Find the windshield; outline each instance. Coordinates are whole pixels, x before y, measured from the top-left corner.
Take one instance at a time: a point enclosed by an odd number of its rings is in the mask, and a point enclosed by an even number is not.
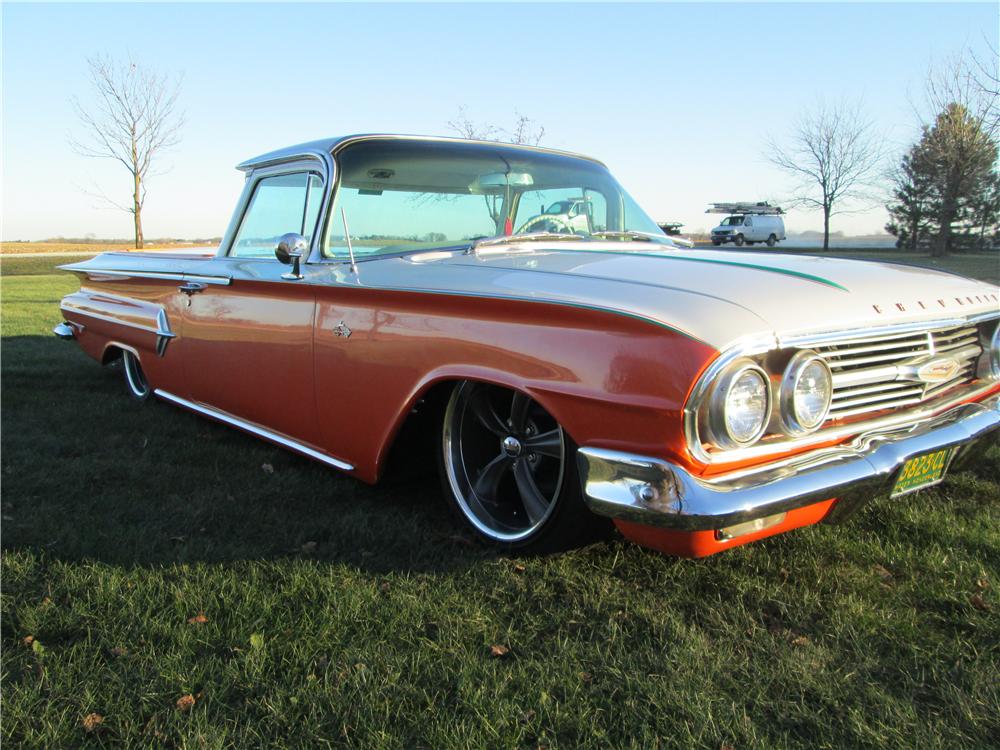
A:
[[[721,226],[739,226],[743,224],[744,217],[740,216],[731,216],[722,221]]]
[[[430,248],[468,245],[475,240],[521,233],[550,232],[587,239],[596,232],[641,232],[661,236],[665,245],[670,243],[658,227],[625,192],[603,166],[590,160],[507,146],[451,142],[372,140],[345,147],[337,156],[339,186],[322,245],[325,257],[347,257],[348,251],[343,219],[345,213],[355,256],[395,253]]]

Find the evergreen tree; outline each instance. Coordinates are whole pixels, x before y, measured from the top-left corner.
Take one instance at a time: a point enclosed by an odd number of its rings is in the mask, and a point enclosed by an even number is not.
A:
[[[893,188],[892,201],[886,206],[891,220],[886,226],[886,231],[897,237],[897,247],[915,250],[931,236],[931,220],[934,210],[932,203],[932,181],[926,161],[926,155],[923,149],[924,143],[923,138],[903,156],[901,163],[892,176]]]

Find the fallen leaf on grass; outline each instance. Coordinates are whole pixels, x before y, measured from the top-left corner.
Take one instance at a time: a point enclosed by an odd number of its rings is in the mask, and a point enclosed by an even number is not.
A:
[[[199,612],[196,616],[191,617],[187,620],[188,624],[203,624],[208,622],[208,618],[205,616],[204,612]]]
[[[509,648],[503,645],[490,645],[490,655],[495,658],[500,658],[505,656],[509,654]]]
[[[526,571],[526,567],[524,565],[520,564],[515,564],[513,568],[514,572],[517,573],[523,573]]]
[[[811,644],[810,640],[807,636],[803,635],[795,636],[791,641],[792,646],[805,646]]]
[[[579,675],[580,679],[583,683],[588,684],[592,683],[593,677],[591,673],[587,672],[580,672]]]
[[[250,635],[249,641],[251,648],[257,650],[263,648],[264,644],[264,636],[260,633],[254,633]]]
[[[894,578],[894,574],[880,564],[873,565],[873,571],[884,581],[888,581]]]
[[[22,640],[23,645],[28,646],[26,647],[31,647],[35,639],[33,635],[26,635]]]
[[[985,590],[989,588],[989,580],[984,576],[977,579],[975,584],[977,589],[981,590]]]
[[[270,475],[274,474],[274,470],[273,465],[268,463],[264,463],[261,467],[264,472],[265,473]]]
[[[88,733],[92,733],[100,728],[101,724],[103,724],[104,718],[100,713],[91,713],[83,718],[82,723],[84,730]]]
[[[99,714],[88,714],[83,717],[83,730],[86,732],[92,732],[97,730],[104,722],[104,717]]]
[[[970,604],[978,610],[983,611],[989,611],[990,607],[985,601],[980,594],[973,594],[969,599]]]
[[[118,658],[127,654],[128,652],[126,648],[122,647],[115,647],[109,650],[112,657]]]
[[[187,712],[194,707],[196,700],[194,696],[190,694],[186,694],[177,699],[176,704],[177,709],[183,712]]]

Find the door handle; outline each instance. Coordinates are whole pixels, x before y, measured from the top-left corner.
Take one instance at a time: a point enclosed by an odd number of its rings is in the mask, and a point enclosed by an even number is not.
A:
[[[192,282],[186,282],[178,287],[181,292],[189,296],[202,291],[205,289],[205,285],[200,283]]]

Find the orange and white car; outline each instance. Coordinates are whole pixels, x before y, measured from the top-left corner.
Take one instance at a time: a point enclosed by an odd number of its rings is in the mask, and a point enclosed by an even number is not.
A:
[[[153,396],[257,435],[368,482],[378,481],[396,438],[407,421],[426,419],[446,498],[459,520],[480,538],[499,547],[550,550],[582,542],[610,518],[626,537],[671,554],[700,556],[815,522],[843,520],[863,501],[880,494],[900,497],[938,482],[997,435],[1000,418],[1000,290],[991,284],[898,264],[677,248],[596,159],[544,149],[442,138],[366,135],[307,143],[243,162],[247,183],[221,245],[213,256],[113,252],[63,267],[79,276],[82,288],[61,301],[63,322],[54,329],[103,364],[121,359],[129,394],[141,400]],[[588,225],[538,220],[540,208],[566,201],[587,205]]]

